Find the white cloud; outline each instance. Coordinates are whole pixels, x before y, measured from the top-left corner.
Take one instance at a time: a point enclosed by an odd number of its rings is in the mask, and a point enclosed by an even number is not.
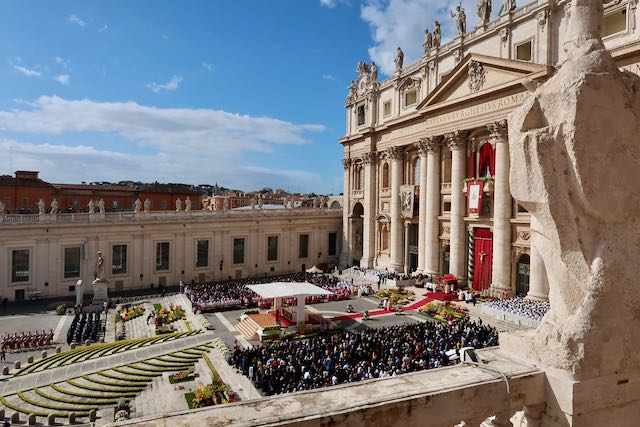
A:
[[[85,27],[87,24],[87,23],[75,14],[71,14],[68,18],[68,22],[75,24],[81,27]]]
[[[323,6],[330,8],[332,8],[336,6],[337,2],[337,0],[320,0],[320,4]]]
[[[12,66],[14,70],[26,76],[31,77],[40,77],[42,76],[42,72],[38,71],[38,70],[19,65],[12,65]]]
[[[104,25],[100,28],[99,27],[98,32],[103,32],[107,31],[109,27],[106,24]]]
[[[60,74],[62,75],[57,75],[53,77],[53,80],[63,85],[68,85],[70,82],[70,75],[68,74]]]
[[[28,104],[18,103],[18,109],[0,110],[0,139],[3,131],[21,135],[65,135],[83,133],[91,133],[106,136],[99,141],[109,140],[109,144],[61,145],[23,141],[0,141],[0,152],[7,152],[2,147],[10,143],[14,149],[14,163],[16,167],[40,170],[44,179],[54,182],[70,182],[102,180],[115,181],[129,179],[152,181],[199,183],[218,181],[228,186],[249,189],[259,186],[277,186],[296,185],[319,191],[325,183],[320,177],[296,165],[273,168],[252,164],[246,159],[250,152],[260,152],[263,158],[280,145],[307,144],[306,133],[325,131],[324,125],[296,124],[273,118],[242,115],[211,109],[161,108],[144,106],[134,102],[96,102],[89,100],[67,100],[54,96],[40,98]],[[123,144],[115,144],[116,140],[123,140]]]
[[[57,56],[54,59],[57,64],[61,65],[65,68],[68,68],[68,60],[65,60],[64,58]]]
[[[389,75],[395,71],[394,59],[397,47],[401,47],[405,55],[404,62],[405,66],[414,62],[423,55],[422,43],[424,36],[424,30],[427,26],[432,30],[434,21],[438,20],[441,24],[443,35],[442,44],[446,43],[455,33],[455,25],[450,13],[460,2],[456,0],[366,0],[361,9],[361,17],[370,27],[374,44],[368,50],[370,58],[378,64],[382,73]],[[466,10],[468,30],[473,29],[479,19],[475,14],[477,0],[462,0],[462,5]]]
[[[203,62],[202,65],[202,67],[206,70],[210,72],[214,72],[215,70],[215,69],[214,65],[206,62]]]
[[[152,82],[147,84],[146,87],[150,89],[154,92],[157,93],[161,91],[173,91],[177,90],[179,86],[183,79],[181,76],[174,75],[168,82],[164,83],[160,83]]]
[[[322,79],[331,81],[335,81],[337,79],[331,74],[323,74],[322,77]]]

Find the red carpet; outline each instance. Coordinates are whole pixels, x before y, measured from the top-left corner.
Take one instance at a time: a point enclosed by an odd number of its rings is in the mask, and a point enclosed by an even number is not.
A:
[[[406,311],[416,310],[434,300],[445,301],[449,301],[457,299],[456,294],[447,294],[443,292],[427,292],[424,298],[409,305],[402,308],[403,312]],[[338,321],[350,319],[363,318],[363,313],[357,312],[333,317],[329,320]],[[370,311],[369,316],[376,316],[395,313],[395,311],[380,309],[381,310]]]

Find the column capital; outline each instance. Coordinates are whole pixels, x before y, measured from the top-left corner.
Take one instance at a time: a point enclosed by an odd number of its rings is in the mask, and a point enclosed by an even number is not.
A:
[[[486,126],[490,133],[495,143],[506,142],[508,133],[508,128],[507,119],[502,120],[487,124]]]
[[[432,154],[438,152],[442,138],[443,137],[437,136],[429,136],[431,137],[421,138],[415,145],[418,150],[419,156],[425,157],[429,154]]]
[[[458,150],[466,148],[467,140],[467,133],[464,131],[458,130],[457,130],[444,134],[445,142],[451,151]]]
[[[370,152],[362,155],[362,162],[366,165],[373,165],[376,163],[377,159],[377,153],[375,152]]]
[[[342,163],[343,167],[345,170],[349,169],[352,163],[352,160],[349,158],[344,158],[346,159],[342,159]]]
[[[401,160],[403,157],[404,153],[402,149],[398,147],[391,147],[386,150],[386,155],[392,160]]]

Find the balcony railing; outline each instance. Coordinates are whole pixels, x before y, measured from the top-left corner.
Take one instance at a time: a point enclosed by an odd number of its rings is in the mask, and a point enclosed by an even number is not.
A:
[[[353,190],[352,194],[353,198],[363,198],[364,196],[364,191],[362,190]]]
[[[441,194],[451,194],[451,183],[449,182],[445,183],[441,183]]]
[[[122,212],[94,213],[22,214],[0,214],[0,227],[4,226],[26,224],[81,224],[145,221],[199,220],[233,218],[241,219],[251,217],[313,216],[317,215],[342,217],[342,209],[315,208],[271,209],[259,209],[239,209],[220,211],[197,210],[193,211],[168,211],[132,212],[128,211]]]

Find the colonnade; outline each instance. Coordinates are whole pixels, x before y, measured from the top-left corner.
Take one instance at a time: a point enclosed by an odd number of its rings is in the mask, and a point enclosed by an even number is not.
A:
[[[467,207],[464,181],[467,174],[467,147],[470,133],[461,129],[440,135],[421,138],[414,145],[420,159],[419,187],[418,246],[418,258],[417,271],[426,274],[441,274],[440,251],[440,229],[441,217],[446,215],[441,209],[441,149],[448,149],[451,154],[451,207],[448,215],[450,256],[449,263],[449,273],[461,277],[466,277],[467,239]],[[488,139],[494,147],[495,159],[493,202],[493,213],[490,222],[493,233],[493,252],[491,293],[496,296],[513,293],[511,272],[512,236],[512,202],[509,183],[509,153],[506,119],[486,125],[479,133]],[[389,268],[400,272],[406,269],[407,234],[401,214],[400,188],[403,183],[404,161],[404,147],[394,146],[384,150],[384,156],[390,161],[390,196],[388,213],[391,220]],[[376,165],[377,153],[371,152],[362,157],[365,168],[364,206],[363,257],[360,266],[367,268],[374,267],[376,262],[375,242],[376,216],[381,208],[378,198]],[[548,287],[545,269],[539,254],[531,247],[530,297],[537,299],[547,299]],[[348,220],[350,204],[347,200],[350,194],[349,171],[345,165],[345,238],[349,241]]]

